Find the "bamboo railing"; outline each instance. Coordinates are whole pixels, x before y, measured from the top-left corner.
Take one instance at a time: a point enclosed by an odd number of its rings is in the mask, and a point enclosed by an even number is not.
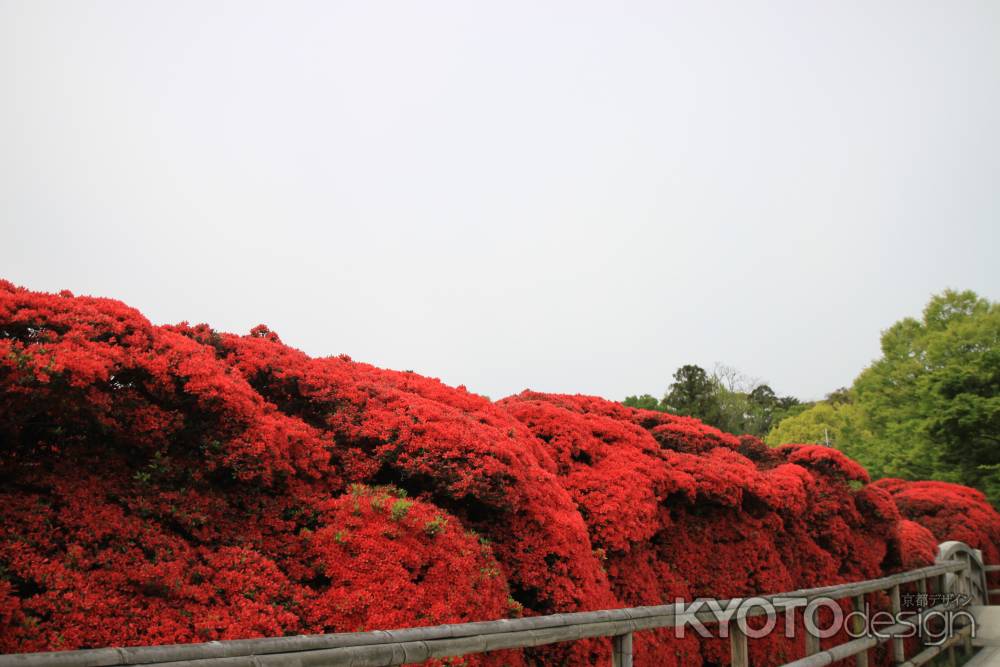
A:
[[[372,632],[328,634],[154,646],[89,649],[72,651],[0,655],[0,667],[116,667],[120,666],[185,667],[383,667],[511,649],[519,649],[589,638],[611,637],[613,667],[632,667],[632,633],[672,627],[694,620],[707,624],[718,621],[710,610],[690,612],[685,605],[660,605]],[[900,586],[914,584],[918,592],[927,592],[929,582],[941,594],[962,594],[977,604],[988,604],[989,591],[985,573],[1000,570],[1000,566],[984,566],[981,553],[958,541],[941,543],[936,564],[876,579],[756,597],[782,609],[789,599],[851,599],[856,608],[864,604],[864,595],[888,591],[893,613],[900,612]],[[808,656],[790,663],[786,667],[818,667],[855,655],[857,667],[867,667],[869,650],[890,640],[896,665],[920,666],[963,641],[968,645],[972,627],[962,627],[938,646],[929,646],[907,660],[901,635],[911,628],[897,624],[880,631],[879,636],[867,635],[821,651],[817,638],[806,632]],[[749,666],[748,638],[739,625],[740,616],[727,620],[733,667]],[[743,616],[763,615],[763,609]],[[939,609],[933,606],[924,613]]]

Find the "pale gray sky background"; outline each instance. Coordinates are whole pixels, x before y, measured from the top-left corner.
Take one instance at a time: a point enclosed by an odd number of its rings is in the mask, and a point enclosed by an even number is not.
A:
[[[951,285],[1000,299],[1000,2],[802,2],[184,2],[0,1],[0,275],[27,287],[117,297],[161,324],[187,320],[241,333],[264,321],[288,343],[315,355],[343,353],[385,367],[415,370],[496,398],[527,388],[621,398],[630,393],[662,393],[677,365],[721,361],[769,381],[777,391],[812,399],[851,381],[878,353],[878,332],[902,316],[918,313],[931,294]]]

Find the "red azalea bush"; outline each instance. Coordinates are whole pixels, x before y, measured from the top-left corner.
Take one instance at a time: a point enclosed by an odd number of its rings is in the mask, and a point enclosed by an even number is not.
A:
[[[957,484],[935,481],[906,481],[898,479],[880,479],[872,485],[888,492],[904,517],[923,526],[932,533],[937,542],[952,540],[961,541],[982,550],[984,561],[990,564],[1000,564],[1000,515],[980,491]]]
[[[1000,564],[1000,515],[980,491],[957,484],[934,481],[906,481],[898,479],[882,479],[873,484],[889,492],[903,516],[921,526],[931,534],[935,552],[937,543],[950,540],[960,541],[981,550],[985,564]],[[989,588],[996,588],[1000,582],[1000,573],[988,574]]]
[[[870,487],[854,490],[851,483],[868,479],[862,468],[835,450],[817,446],[793,446],[771,449],[725,434],[692,419],[630,409],[598,398],[523,393],[500,402],[546,444],[555,459],[560,481],[574,499],[608,573],[614,593],[624,606],[639,606],[707,596],[723,598],[771,593],[874,577],[902,565],[886,557],[899,552],[892,529],[901,518],[887,493]],[[637,652],[646,664],[679,665],[726,662],[729,648],[725,642],[678,641],[669,633],[642,633],[636,637]],[[802,654],[803,647],[791,644],[776,634],[750,643],[755,665],[789,661]]]
[[[284,345],[263,327],[244,337],[216,333],[205,326],[155,327],[132,308],[112,300],[34,293],[0,282],[0,409],[2,521],[0,528],[0,594],[18,601],[4,606],[0,651],[28,650],[382,628],[499,618],[511,615],[610,607],[616,603],[573,502],[554,477],[554,463],[526,428],[488,400],[413,374],[384,371],[343,358],[313,359]],[[410,527],[408,518],[388,528],[382,515],[362,508],[367,530],[338,502],[359,485],[394,485],[416,501],[408,510],[424,524]],[[351,550],[366,567],[347,579],[334,549]],[[266,578],[273,586],[256,586],[220,571],[234,561],[245,576]],[[604,646],[582,642],[568,649],[581,660]],[[374,554],[397,553],[400,563],[375,567]]]
[[[262,326],[245,336],[219,333],[204,325],[153,326],[138,312],[114,300],[30,292],[0,281],[0,638],[0,652],[378,629],[660,603],[703,596],[732,597],[863,579],[931,561],[935,530],[890,484],[866,485],[865,470],[833,449],[800,445],[770,449],[754,437],[727,435],[692,418],[632,409],[599,398],[525,393],[496,402],[415,374],[383,370],[342,357],[311,359]],[[729,660],[724,641],[677,640],[665,631],[637,634],[637,665],[682,665]],[[523,660],[583,665],[608,658],[608,641],[594,641],[468,659],[468,664],[520,664]],[[803,648],[776,637],[751,642],[755,663],[772,664],[798,657]]]

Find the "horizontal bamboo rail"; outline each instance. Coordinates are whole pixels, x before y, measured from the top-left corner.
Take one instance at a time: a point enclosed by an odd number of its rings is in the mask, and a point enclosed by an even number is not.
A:
[[[864,636],[785,664],[783,667],[821,667],[852,656],[856,656],[889,640],[895,641],[900,634],[913,631],[911,627],[905,624],[896,624],[880,630],[880,636]],[[941,604],[924,610],[925,613],[946,611],[949,605]],[[967,630],[965,634],[971,631],[971,626],[962,630]],[[927,660],[936,655],[935,651]],[[899,660],[897,664],[907,664]],[[960,634],[956,633],[957,637],[961,638]]]
[[[689,612],[684,604],[665,605],[616,609],[371,632],[311,635],[154,646],[89,649],[72,651],[0,655],[0,667],[110,667],[141,665],[164,667],[382,667],[510,649],[518,649],[589,638],[612,637],[612,664],[618,667],[632,667],[632,633],[639,631],[672,627],[695,620],[705,623],[718,622],[711,610]],[[758,596],[778,609],[792,606],[788,600],[853,599],[856,605],[867,594],[889,590],[898,612],[899,586],[912,583],[925,592],[927,580],[937,581],[941,591],[966,593],[975,600],[985,600],[988,591],[980,553],[961,543],[951,542],[940,544],[937,564],[871,580]],[[902,642],[893,636],[894,625],[884,637],[864,637],[820,652],[818,642],[807,643],[812,655],[790,664],[799,667],[822,665],[856,654],[859,667],[867,665],[867,650],[891,638],[896,648],[896,663],[903,664]],[[728,621],[733,667],[746,667],[749,662],[748,642],[735,618]],[[744,615],[753,617],[766,612],[756,607]],[[915,661],[926,651],[911,659],[910,664],[923,664]],[[730,601],[719,601],[724,608]]]

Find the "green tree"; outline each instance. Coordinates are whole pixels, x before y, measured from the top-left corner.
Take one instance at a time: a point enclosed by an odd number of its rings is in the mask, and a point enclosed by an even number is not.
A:
[[[853,458],[858,458],[865,445],[871,438],[871,433],[867,430],[864,415],[858,407],[850,402],[833,403],[828,401],[822,401],[814,404],[797,415],[786,418],[776,425],[766,437],[764,442],[773,446],[789,443],[812,443],[829,445],[839,449]]]
[[[828,441],[863,464],[874,478],[890,476],[960,482],[984,490],[995,504],[1000,500],[1000,305],[979,297],[972,291],[947,291],[931,298],[920,319],[904,318],[884,332],[881,339],[882,356],[862,372],[849,390],[839,389],[802,413],[782,419],[765,439],[771,444]]]
[[[875,474],[933,478],[958,481],[986,490],[1000,485],[1000,304],[992,303],[970,291],[947,291],[932,298],[919,321],[909,317],[895,324],[882,335],[882,357],[862,372],[853,385],[857,403],[865,412],[874,435],[869,447]]]
[[[747,393],[731,390],[721,385],[716,388],[715,399],[715,414],[703,420],[721,430],[729,433],[738,434],[751,432],[750,417],[751,407]]]
[[[627,397],[622,403],[626,406],[664,411],[680,415],[694,416],[708,424],[727,432],[738,434],[748,433],[762,437],[769,431],[776,416],[784,416],[791,408],[800,402],[792,396],[780,397],[767,385],[746,376],[733,367],[717,364],[711,374],[698,365],[688,364],[676,369],[673,380],[662,400],[658,401],[650,394]]]
[[[719,415],[718,398],[718,382],[707,374],[705,370],[699,366],[691,364],[687,364],[676,370],[673,376],[674,380],[663,400],[663,409],[672,413],[680,415],[696,416],[706,421],[717,420]]]
[[[624,406],[642,409],[653,410],[660,410],[660,400],[649,394],[642,394],[644,395],[635,396],[635,395],[626,397],[622,402]]]
[[[748,409],[744,425],[745,432],[753,434],[763,438],[780,419],[788,415],[792,409],[801,404],[797,398],[789,396],[779,397],[768,384],[759,384],[747,394]]]
[[[771,420],[767,433],[776,425],[786,418],[798,415],[815,405],[815,402],[803,402],[796,398],[791,396],[779,397],[776,408],[772,411]]]

